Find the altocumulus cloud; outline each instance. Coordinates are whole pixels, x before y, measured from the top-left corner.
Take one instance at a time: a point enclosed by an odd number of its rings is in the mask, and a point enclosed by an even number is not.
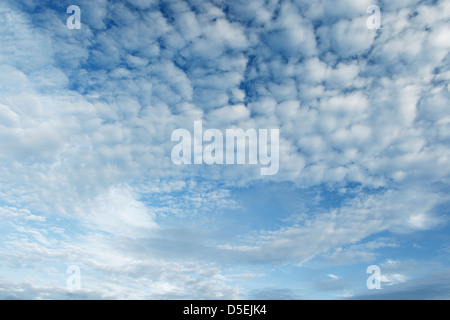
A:
[[[449,267],[447,226],[450,167],[449,51],[450,7],[449,1],[378,1],[383,14],[381,30],[370,30],[365,26],[371,1],[330,0],[170,1],[135,0],[123,1],[20,1],[4,0],[0,6],[0,295],[6,299],[37,298],[138,298],[292,298],[360,296],[365,285],[367,264],[377,263],[388,270],[389,262],[402,260],[424,265],[420,272],[405,267],[385,276],[385,281],[419,279],[415,287],[408,282],[391,286],[384,297],[416,297],[417,287],[438,288],[423,291],[421,298],[445,297],[438,275],[448,279],[445,268]],[[255,166],[174,166],[170,160],[172,131],[179,128],[188,128],[201,119],[207,128],[280,129],[280,169],[277,175],[263,178]],[[81,289],[75,293],[66,288],[66,269],[70,264],[81,267]],[[66,29],[67,8],[74,3],[81,8],[82,29]],[[323,279],[340,281],[338,285],[319,285]],[[417,241],[412,250],[411,233]],[[350,274],[362,274],[359,280]]]

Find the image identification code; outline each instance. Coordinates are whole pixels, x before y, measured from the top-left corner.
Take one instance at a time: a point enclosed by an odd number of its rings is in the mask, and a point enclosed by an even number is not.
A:
[[[238,315],[242,316],[242,315],[251,317],[257,315],[265,315],[267,312],[266,305],[228,305],[226,309],[221,308],[217,307],[203,306],[195,306],[192,304],[188,307],[184,307],[183,315],[202,315],[209,316],[213,319],[216,315],[225,313],[228,315]]]

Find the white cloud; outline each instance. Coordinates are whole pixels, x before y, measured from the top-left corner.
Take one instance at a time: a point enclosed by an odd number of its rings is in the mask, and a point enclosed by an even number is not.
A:
[[[449,271],[447,269],[432,274],[428,276],[406,280],[403,276],[397,276],[403,280],[392,285],[384,287],[383,290],[375,290],[378,292],[365,293],[353,296],[349,299],[358,300],[387,300],[391,299],[398,300],[445,300],[449,299]]]
[[[337,209],[333,209],[326,213],[317,214],[304,220],[301,225],[296,225],[273,231],[261,232],[258,236],[248,239],[249,244],[238,246],[223,246],[219,248],[229,251],[239,259],[243,259],[247,261],[264,261],[279,264],[284,264],[290,261],[296,261],[301,265],[319,255],[344,245],[356,244],[370,236],[387,230],[402,233],[430,228],[438,222],[439,218],[433,216],[432,210],[439,200],[441,196],[409,191],[389,191],[381,195],[365,196],[359,196]],[[370,261],[375,258],[368,243],[363,246],[364,250],[356,248],[340,257],[342,249],[338,249],[330,256],[330,260],[339,264],[355,260]],[[418,216],[425,220],[417,221]],[[425,221],[431,223],[426,225]]]
[[[101,231],[106,231],[114,235],[132,237],[148,237],[154,230],[157,226],[154,220],[154,215],[143,203],[136,199],[136,194],[128,187],[118,186],[116,187],[111,187],[106,193],[99,196],[85,206],[81,206],[78,210],[85,221],[92,223],[94,228]]]

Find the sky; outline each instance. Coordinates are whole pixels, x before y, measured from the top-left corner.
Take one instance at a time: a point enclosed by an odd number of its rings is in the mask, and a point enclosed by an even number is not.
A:
[[[0,5],[0,299],[450,299],[450,1],[441,0],[317,0],[125,0],[1,0]],[[171,159],[173,131],[180,129],[193,130],[195,121],[202,121],[204,127],[224,132],[227,128],[279,129],[279,169],[276,175],[260,175],[261,165],[176,165]],[[69,29],[67,8],[73,4],[80,8],[81,29]],[[381,290],[369,290],[367,267],[380,267]],[[381,25],[379,29],[367,27],[371,4],[380,7]]]

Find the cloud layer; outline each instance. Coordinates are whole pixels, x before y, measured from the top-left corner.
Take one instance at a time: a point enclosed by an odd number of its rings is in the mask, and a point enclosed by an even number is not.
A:
[[[366,26],[368,1],[277,1],[273,0],[229,1],[162,1],[140,0],[118,1],[76,1],[82,12],[82,30],[67,30],[66,25],[68,1],[6,1],[0,4],[0,284],[1,298],[173,298],[306,297],[303,293],[281,281],[268,284],[287,265],[306,273],[303,268],[353,265],[407,255],[403,239],[430,230],[442,230],[447,222],[450,168],[449,52],[450,4],[445,1],[381,1],[382,29],[370,31]],[[262,177],[257,166],[174,166],[171,161],[171,133],[180,127],[190,130],[199,119],[209,128],[280,129],[280,171],[275,177]],[[83,272],[83,291],[71,294],[65,287],[67,265],[79,265]],[[440,253],[449,242],[446,237],[431,244]],[[329,298],[328,291],[317,288],[308,294]],[[448,267],[447,261],[438,253],[429,259]],[[239,278],[236,274],[260,274],[258,268],[271,275]],[[342,287],[341,294],[356,294],[358,287]],[[413,254],[408,258],[422,260],[421,254]]]

